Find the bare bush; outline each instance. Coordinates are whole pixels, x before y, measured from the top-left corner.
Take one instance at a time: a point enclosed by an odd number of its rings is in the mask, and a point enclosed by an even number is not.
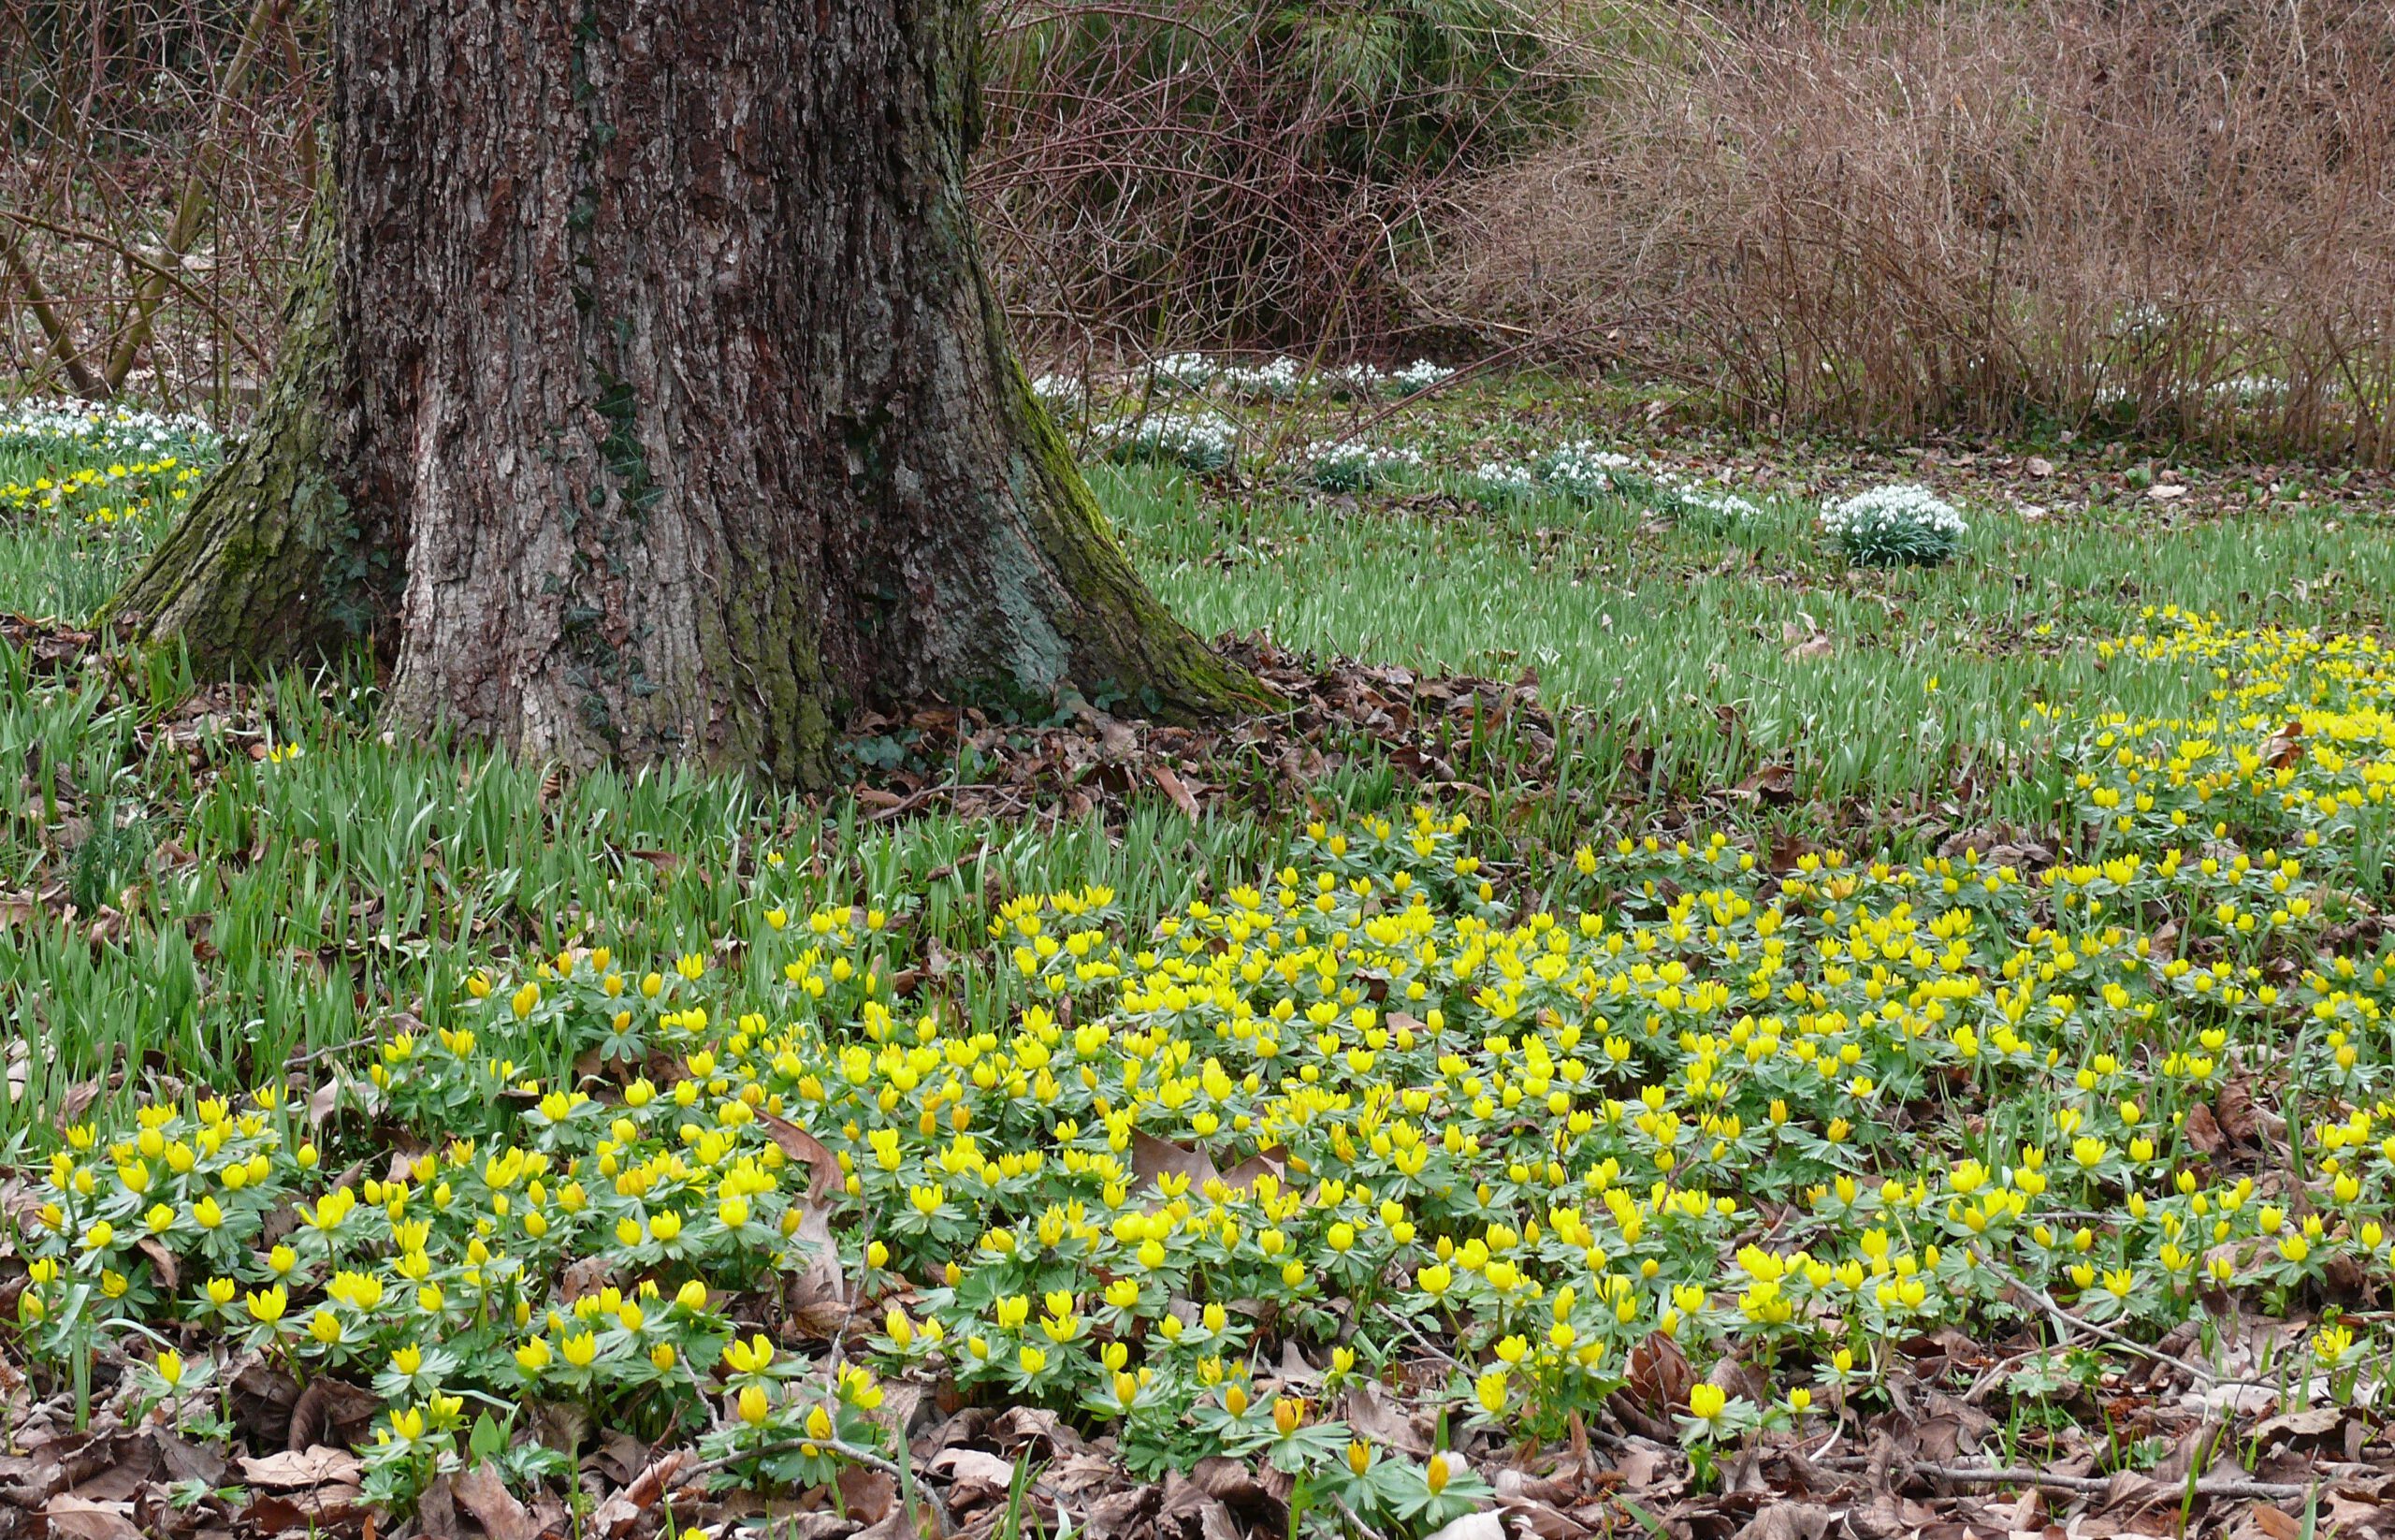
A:
[[[1114,351],[1178,345],[1393,347],[1407,323],[1398,277],[1433,227],[1453,218],[1467,173],[1489,166],[1575,109],[1592,53],[1636,7],[1632,0],[1330,0],[1295,7],[1283,0],[1002,0],[988,19],[985,144],[972,172],[980,221],[1019,325],[1046,345],[1095,342]]]
[[[2395,10],[2345,0],[2297,7],[2262,0],[1967,0],[1856,13],[1751,17],[1662,0],[994,0],[987,20],[985,124],[972,185],[1000,284],[1025,339],[1041,354],[1318,344],[1339,353],[1392,352],[1458,321],[1604,343],[1716,396],[1740,417],[1909,431],[1950,422],[2005,428],[2040,415],[2395,460]],[[19,391],[125,392],[236,418],[279,341],[279,314],[315,180],[320,52],[305,0],[0,0],[0,359]],[[1536,144],[1577,113],[1583,125],[1543,151]]]
[[[316,30],[298,0],[110,0],[105,4],[0,0],[0,359],[21,390],[71,393],[96,400],[128,392],[171,405],[222,411],[252,393],[270,359],[317,165],[315,127],[322,87]]]
[[[1573,109],[1595,21],[1645,0],[994,0],[986,18],[983,134],[971,182],[997,277],[1027,341],[1043,353],[1100,347],[1110,356],[1177,346],[1399,345],[1398,269],[1452,206],[1464,179]],[[325,83],[303,0],[0,0],[0,357],[20,390],[67,390],[97,400],[124,390],[238,417],[279,340],[279,314],[317,173],[315,131]]]
[[[1740,417],[1909,432],[1936,425],[2012,426],[2040,416],[2395,460],[2395,8],[2351,0],[2292,7],[2265,0],[2040,0],[2008,6],[1951,3],[1842,16],[1712,17],[1687,11],[1676,47],[1618,77],[1578,136],[1487,180],[1472,205],[1467,249],[1425,284],[1442,304],[1593,337],[1717,396]]]

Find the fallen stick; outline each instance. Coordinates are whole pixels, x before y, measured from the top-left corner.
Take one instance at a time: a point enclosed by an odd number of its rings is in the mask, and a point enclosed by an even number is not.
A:
[[[1915,1475],[1971,1485],[2002,1486],[2026,1486],[2082,1494],[2099,1494],[2110,1490],[2121,1476],[2074,1476],[2019,1467],[1967,1467],[1914,1461],[1906,1467]],[[2300,1499],[2320,1489],[2318,1484],[2306,1485],[2262,1482],[2241,1477],[2204,1477],[2187,1488],[2185,1483],[2155,1483],[2168,1490],[2190,1491],[2194,1497],[2272,1501]]]

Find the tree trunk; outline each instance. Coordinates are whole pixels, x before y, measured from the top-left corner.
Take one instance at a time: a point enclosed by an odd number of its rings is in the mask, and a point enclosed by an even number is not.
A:
[[[335,0],[335,179],[284,356],[254,429],[121,602],[212,663],[275,664],[364,632],[394,661],[388,708],[405,728],[452,726],[573,763],[681,756],[818,779],[834,722],[854,705],[929,696],[1046,705],[1069,689],[1181,715],[1262,698],[1163,611],[1133,574],[1015,359],[983,271],[962,186],[975,111],[975,14],[970,0]]]

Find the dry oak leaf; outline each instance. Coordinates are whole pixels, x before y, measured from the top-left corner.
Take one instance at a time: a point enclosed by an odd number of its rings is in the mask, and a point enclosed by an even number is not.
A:
[[[457,1504],[472,1514],[491,1540],[536,1540],[542,1527],[507,1489],[502,1477],[489,1461],[482,1460],[453,1477],[451,1492]]]
[[[339,1484],[356,1485],[362,1471],[361,1462],[356,1455],[328,1446],[317,1445],[301,1451],[286,1451],[262,1457],[242,1457],[238,1460],[245,1484],[262,1489],[284,1490]]]
[[[50,1499],[42,1515],[54,1540],[139,1540],[140,1532],[131,1518],[131,1504],[121,1502],[95,1502],[69,1493],[62,1493]]]
[[[945,1477],[952,1483],[949,1500],[952,1507],[963,1510],[1003,1500],[1011,1487],[1016,1468],[1014,1462],[982,1450],[952,1446],[933,1456],[926,1468],[934,1475]]]

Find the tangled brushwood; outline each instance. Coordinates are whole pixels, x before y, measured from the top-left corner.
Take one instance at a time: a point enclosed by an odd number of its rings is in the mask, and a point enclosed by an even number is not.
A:
[[[1144,349],[1164,337],[1234,348],[1332,339],[1341,346],[1380,345],[1408,324],[1402,269],[1456,210],[1467,179],[1572,117],[1610,10],[1576,0],[1361,0],[1332,6],[1291,7],[1234,0],[1007,0],[985,23],[987,142],[971,168],[978,212],[1010,307],[1038,341],[1061,348]]]
[[[1686,7],[1654,19],[1656,46],[1626,49],[1590,101],[1585,127],[1482,179],[1463,240],[1421,282],[1459,321],[1492,314],[1693,385],[1741,419],[1909,433],[1949,424],[2010,429],[2045,419],[2395,463],[2395,333],[2387,327],[2395,254],[2395,22],[2383,6],[2335,0],[2324,7],[2164,0],[2037,0],[2021,6]]]
[[[2355,876],[2388,850],[2395,661],[2368,637],[2234,630],[2167,611],[2106,653],[2178,663],[2217,687],[2170,719],[2039,717],[2069,777],[2077,850],[2051,864],[1972,844],[1911,863],[1629,837],[1535,873],[1485,860],[1465,817],[1430,810],[1312,825],[1289,864],[1128,935],[1106,888],[1023,894],[995,904],[987,924],[994,985],[951,998],[927,990],[904,899],[793,910],[779,896],[795,865],[769,856],[717,946],[644,966],[598,945],[466,981],[458,998],[328,1073],[234,1094],[161,1083],[67,1137],[13,1217],[26,1274],[13,1309],[27,1370],[93,1402],[220,1437],[218,1386],[258,1363],[367,1398],[366,1493],[399,1513],[482,1447],[475,1409],[552,1406],[697,1452],[713,1485],[791,1491],[904,1457],[879,1410],[893,1387],[1062,1416],[1141,1474],[1229,1455],[1295,1474],[1375,1532],[1419,1534],[1487,1498],[1472,1462],[1556,1440],[1606,1413],[1674,1430],[1695,1457],[1858,1418],[1914,1337],[2113,1342],[2183,1366],[2189,1394],[2248,1370],[2207,1326],[2231,1309],[2290,1320],[2281,1388],[2342,1399],[2382,1344],[2340,1310],[2395,1277],[2395,1068],[2387,1030],[2395,966]],[[1384,1397],[1441,1411],[1449,1454],[1424,1455],[1349,1420]],[[2240,1111],[2264,1079],[2303,1098],[2282,1152]],[[1717,1373],[1658,1382],[1650,1367],[1664,1347]],[[530,1489],[556,1477],[533,1444],[510,1474]]]

